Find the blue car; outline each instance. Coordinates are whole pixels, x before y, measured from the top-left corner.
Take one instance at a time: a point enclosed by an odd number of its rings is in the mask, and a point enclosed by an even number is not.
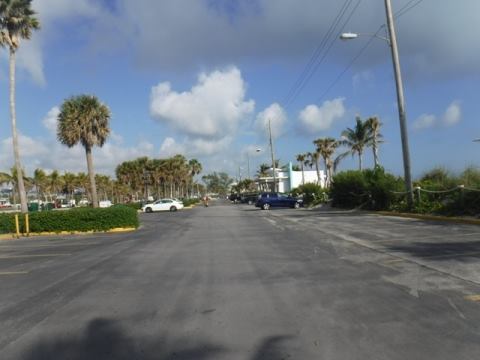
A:
[[[256,202],[255,206],[260,208],[264,210],[268,210],[272,207],[280,207],[299,208],[302,204],[302,200],[284,194],[273,192],[266,192],[260,194]]]

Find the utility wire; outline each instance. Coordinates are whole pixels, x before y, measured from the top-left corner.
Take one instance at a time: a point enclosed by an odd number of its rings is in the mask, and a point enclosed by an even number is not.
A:
[[[329,53],[331,49],[336,42],[339,36],[343,31],[346,26],[349,22],[353,15],[356,11],[362,1],[363,0],[358,0],[355,6],[350,13],[346,20],[343,24],[338,32],[335,36],[331,41],[328,47],[320,59],[314,66],[312,70],[305,80],[298,89],[295,95],[291,98],[290,102],[293,102],[299,94],[304,88],[320,66],[323,62]]]
[[[323,51],[326,44],[331,36],[332,33],[337,26],[341,19],[344,15],[346,11],[351,4],[353,0],[346,0],[342,6],[319,44],[310,58],[304,69],[301,73],[299,77],[294,84],[290,89],[287,95],[281,103],[287,104],[291,101],[294,96],[298,91],[298,88],[304,83],[305,79],[311,71],[312,67],[315,63]]]
[[[396,19],[400,18],[402,16],[417,6],[425,0],[412,0],[399,10],[395,16]],[[417,2],[411,5],[410,4],[414,2],[416,1],[418,1]],[[409,5],[411,6],[408,6]]]
[[[360,50],[352,59],[349,63],[345,68],[329,86],[325,92],[317,99],[317,103],[321,102],[324,98],[329,92],[341,79],[345,74],[353,65],[356,61],[365,51],[370,45],[381,30],[381,29],[385,28],[385,24],[380,26],[380,27],[370,39]],[[397,19],[405,14],[420,4],[423,0],[411,0],[406,3],[403,7],[394,14],[394,18]]]

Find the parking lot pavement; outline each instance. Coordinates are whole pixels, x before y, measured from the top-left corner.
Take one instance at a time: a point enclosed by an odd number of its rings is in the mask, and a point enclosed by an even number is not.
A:
[[[438,222],[378,215],[361,211],[354,212],[337,210],[327,211],[312,211],[305,209],[296,210],[290,209],[280,209],[271,211],[260,211],[261,215],[281,228],[295,228],[299,230],[316,231],[319,239],[332,245],[346,259],[361,262],[374,262],[401,271],[402,275],[390,280],[408,287],[412,293],[416,294],[423,289],[437,288],[442,289],[459,289],[458,284],[454,285],[452,279],[459,279],[465,284],[480,285],[480,226]],[[471,289],[464,288],[464,298],[478,299],[470,293]],[[357,245],[354,250],[347,246],[348,243]],[[364,247],[364,252],[357,250]],[[425,273],[422,278],[421,272]]]

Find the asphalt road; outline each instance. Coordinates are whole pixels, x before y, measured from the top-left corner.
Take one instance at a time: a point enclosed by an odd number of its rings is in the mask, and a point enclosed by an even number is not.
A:
[[[262,211],[249,206],[218,203],[210,207],[168,213],[142,214],[142,229],[133,233],[24,239],[0,242],[0,359],[40,360],[65,359],[226,359],[230,360],[291,359],[449,359],[480,359],[480,226],[441,224],[358,213],[298,210],[291,209]]]

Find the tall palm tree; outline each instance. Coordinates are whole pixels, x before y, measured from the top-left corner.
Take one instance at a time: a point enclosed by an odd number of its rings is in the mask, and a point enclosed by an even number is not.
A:
[[[44,193],[44,189],[46,185],[47,180],[47,176],[44,170],[38,168],[34,170],[33,178],[33,182],[35,186],[37,192],[38,198],[39,198],[43,197]]]
[[[304,165],[306,158],[306,154],[299,154],[296,156],[296,160],[300,163],[302,174],[302,185],[306,184],[305,183],[304,169]]]
[[[325,186],[328,187],[330,184],[332,176],[332,168],[333,166],[332,157],[336,150],[336,148],[340,145],[336,139],[328,137],[329,138],[323,138],[317,139],[313,141],[317,148],[317,152],[321,155],[324,161],[326,176]]]
[[[35,13],[31,7],[32,0],[2,0],[0,3],[0,41],[2,45],[6,45],[9,49],[9,69],[10,103],[10,109],[12,132],[12,140],[17,179],[18,191],[20,196],[21,210],[24,213],[28,212],[27,201],[21,163],[16,122],[16,98],[15,87],[16,53],[20,45],[20,39],[31,39],[32,31],[39,29],[39,21],[34,17]]]
[[[192,178],[192,196],[193,194],[193,188],[194,182],[193,178],[197,175],[202,171],[202,166],[200,162],[196,159],[193,159],[189,160],[190,173]],[[198,194],[198,183],[197,185],[197,196]]]
[[[359,158],[359,170],[362,170],[362,158],[365,147],[369,146],[371,142],[371,134],[369,130],[369,127],[366,121],[362,121],[358,115],[356,118],[356,123],[354,128],[348,128],[341,133],[343,139],[339,141],[340,144],[349,148],[349,150],[336,159],[342,158],[349,154],[353,155],[357,154]]]
[[[314,152],[309,152],[306,154],[308,158],[309,164],[309,165],[311,168],[314,164],[315,166],[315,167],[317,175],[317,184],[321,183],[320,182],[320,175],[319,166],[318,162],[319,162],[320,155],[317,150]]]
[[[383,125],[378,118],[379,117],[371,117],[366,120],[366,121],[370,134],[371,140],[371,144],[373,152],[374,161],[374,165],[375,167],[379,166],[378,153],[378,148],[379,144],[383,142],[382,140],[383,136],[380,132],[380,127]]]
[[[60,142],[71,148],[80,142],[85,149],[89,176],[93,207],[98,207],[98,201],[92,155],[92,150],[93,146],[103,146],[110,132],[109,126],[110,112],[109,108],[98,100],[95,96],[87,95],[80,95],[68,99],[62,104],[58,118],[57,136]]]

